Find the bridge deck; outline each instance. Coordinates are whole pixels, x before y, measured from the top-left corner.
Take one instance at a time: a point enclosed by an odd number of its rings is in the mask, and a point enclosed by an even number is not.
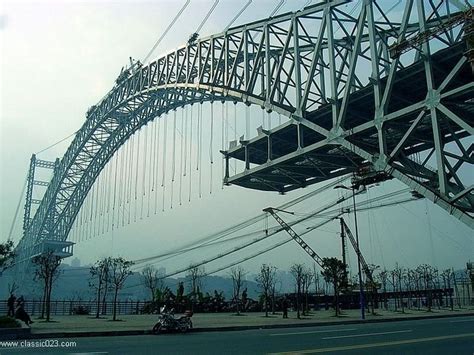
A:
[[[246,162],[246,156],[248,169],[227,178],[227,183],[259,190],[285,192],[352,172],[363,163],[363,158],[337,144],[330,144],[323,135],[300,124],[301,149],[298,149],[298,125],[292,122],[288,122],[269,131],[260,132],[258,136],[246,142],[242,142],[227,152],[230,160],[235,159]],[[426,96],[426,80],[423,62],[419,61],[397,72],[388,107],[387,113],[395,112],[424,100]],[[350,95],[344,129],[349,130],[374,120],[374,98],[373,85],[370,84]],[[463,55],[464,49],[462,43],[442,50],[432,55],[434,87],[438,87],[442,81]],[[427,150],[433,146],[430,115],[426,114],[415,133],[411,136],[403,151],[407,155]],[[398,117],[384,124],[387,134],[387,148],[390,152],[396,146],[418,114],[419,110]],[[458,115],[465,118],[472,126],[474,107],[465,102],[473,98],[472,87],[468,90],[460,91],[443,104]],[[373,154],[378,152],[378,140],[374,124],[362,131],[351,135],[346,140]],[[304,117],[327,130],[332,129],[332,105],[328,103]],[[467,62],[457,75],[445,89],[445,92],[473,81],[471,70]],[[454,136],[449,133],[453,128],[458,139],[468,135],[465,131],[460,130],[447,120],[441,120],[440,127],[445,143],[453,140]],[[387,76],[381,80],[382,91],[386,84]]]

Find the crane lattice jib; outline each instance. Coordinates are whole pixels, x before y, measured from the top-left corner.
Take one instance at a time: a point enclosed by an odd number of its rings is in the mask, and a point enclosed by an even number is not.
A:
[[[375,285],[375,282],[373,278],[372,272],[369,267],[359,248],[358,244],[353,235],[351,231],[344,220],[341,217],[341,221],[344,228],[344,230],[350,241],[361,263],[362,267],[363,270],[366,275],[367,279],[369,280],[372,285]]]
[[[302,133],[309,129],[313,137],[324,137],[324,143],[345,149],[367,161],[376,161],[366,146],[357,146],[359,140],[350,136],[377,129],[383,125],[382,119],[364,122],[349,131],[344,130],[351,122],[345,120],[352,101],[348,97],[375,82],[380,89],[382,75],[389,73],[388,93],[392,82],[397,82],[395,73],[417,62],[420,57],[416,55],[412,62],[390,62],[388,45],[436,26],[454,13],[423,16],[423,21],[409,24],[409,16],[404,16],[402,22],[392,21],[387,17],[375,20],[374,15],[384,1],[364,1],[359,16],[354,15],[346,5],[352,2],[345,0],[334,0],[319,3],[294,13],[288,13],[236,27],[183,46],[142,66],[115,85],[105,97],[90,110],[85,121],[54,171],[53,177],[17,249],[27,256],[31,248],[45,239],[65,241],[82,204],[98,175],[117,150],[137,131],[151,121],[176,108],[203,102],[230,101],[256,105],[290,118],[288,125],[296,125]],[[448,198],[433,193],[433,188],[406,176],[408,165],[398,166],[402,145],[385,162],[390,174],[411,186],[445,209],[453,207],[444,203]],[[469,203],[470,194],[450,183],[439,184],[439,190],[462,207]],[[333,110],[333,124],[306,120],[318,108]],[[445,87],[451,90],[441,94],[442,98],[463,95],[472,89],[472,83],[451,89],[448,76]],[[372,61],[374,75],[362,77],[355,68],[358,60]],[[422,13],[423,1],[407,0],[406,9],[417,8]],[[406,136],[398,137],[404,142],[414,128],[426,125],[422,117],[415,121]],[[449,40],[442,47],[457,46],[462,37],[450,35]],[[320,164],[309,156],[305,165],[298,165],[304,173],[307,164]],[[469,129],[466,123],[458,120],[463,129],[460,138],[465,137]],[[330,174],[341,174],[345,167],[332,167]],[[407,108],[406,112],[425,107],[418,104]],[[457,206],[455,212],[457,217],[467,219]],[[307,148],[303,147],[295,155],[308,155]],[[441,107],[447,115],[456,119],[447,108]],[[352,154],[346,158],[356,163],[357,158]],[[267,168],[277,163],[276,159],[267,163]],[[432,171],[423,170],[424,174],[431,178]],[[323,171],[324,179],[334,177]],[[458,169],[457,165],[451,168],[453,176]],[[390,102],[380,95],[381,103]],[[252,184],[258,177],[245,186],[255,188]],[[463,68],[462,62],[453,69]],[[454,139],[459,131],[447,138]],[[239,184],[236,179],[228,182]],[[366,116],[361,115],[356,123]],[[289,175],[280,167],[282,173]]]
[[[271,208],[267,208],[263,211],[270,213],[286,232],[290,235],[292,239],[296,241],[303,249],[317,264],[323,268],[323,260],[297,233],[276,213],[275,209]]]

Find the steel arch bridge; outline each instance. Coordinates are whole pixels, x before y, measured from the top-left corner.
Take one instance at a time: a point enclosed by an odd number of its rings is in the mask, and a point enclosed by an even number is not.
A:
[[[320,3],[298,11],[232,28],[227,31],[188,44],[126,74],[99,103],[91,108],[84,123],[63,157],[52,166],[54,174],[34,216],[25,215],[24,235],[16,249],[23,261],[40,251],[45,241],[65,241],[87,193],[103,168],[124,142],[147,123],[176,108],[208,101],[230,101],[259,106],[269,112],[277,112],[289,118],[288,122],[270,130],[261,129],[255,138],[231,142],[231,148],[223,153],[227,162],[235,158],[245,162],[245,170],[231,177],[227,168],[225,183],[263,190],[287,191],[354,171],[362,165],[368,164],[400,180],[453,215],[472,228],[474,207],[472,166],[473,160],[473,110],[472,39],[472,8],[461,6],[459,1],[405,0],[403,14],[395,14],[383,9],[383,1],[363,0],[356,6],[345,0],[334,0]]]

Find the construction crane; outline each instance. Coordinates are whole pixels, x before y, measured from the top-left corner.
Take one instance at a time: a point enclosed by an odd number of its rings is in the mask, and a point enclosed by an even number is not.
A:
[[[343,218],[339,218],[341,222],[341,226],[342,226],[345,233],[348,237],[352,245],[354,250],[358,256],[362,266],[362,270],[363,270],[369,282],[374,289],[376,289],[375,285],[376,285],[375,281],[373,278],[372,270],[369,267],[363,256],[353,235],[347,224],[345,222]]]
[[[300,245],[307,254],[311,256],[316,263],[323,268],[323,261],[321,257],[291,228],[275,211],[287,212],[282,210],[270,207],[265,209],[262,211],[270,213],[281,226],[292,238],[294,240]]]
[[[265,209],[262,211],[270,213],[281,226],[303,249],[307,254],[311,256],[316,263],[323,268],[323,262],[321,257],[292,229],[276,212],[279,211],[285,213],[292,213],[286,211],[270,207]],[[376,284],[372,274],[372,272],[364,258],[353,235],[348,226],[342,217],[337,218],[341,221],[341,228],[342,236],[347,235],[352,245],[354,250],[359,257],[361,262],[362,268],[372,288],[376,290]],[[345,259],[344,252],[345,247],[343,245],[343,259]]]
[[[404,39],[399,43],[392,45],[389,50],[391,59],[396,59],[402,54],[413,48],[415,48],[444,32],[451,29],[460,24],[465,23],[465,36],[468,46],[467,51],[468,49],[469,61],[472,63],[473,58],[472,53],[472,38],[473,34],[472,31],[473,9],[471,6],[470,8],[451,17],[439,25],[422,32],[415,36],[407,39]]]

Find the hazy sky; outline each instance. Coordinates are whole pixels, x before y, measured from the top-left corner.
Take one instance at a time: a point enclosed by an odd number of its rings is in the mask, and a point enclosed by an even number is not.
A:
[[[0,11],[1,109],[0,224],[2,241],[7,239],[23,185],[31,155],[75,132],[84,122],[87,109],[105,95],[130,56],[142,60],[185,1],[145,1],[132,1],[27,1],[2,2]],[[75,255],[87,264],[105,255],[120,255],[132,259],[142,258],[177,248],[258,213],[265,207],[279,205],[314,188],[293,192],[285,196],[230,187],[221,190],[217,181],[212,197],[207,190],[202,199],[193,198],[191,202],[170,210],[168,201],[165,211],[100,236],[84,241],[77,240]],[[462,267],[473,254],[473,240],[469,229],[430,202],[423,200],[403,206],[391,207],[360,214],[361,243],[368,262],[392,267],[397,261],[408,267],[422,262],[435,263],[441,267]],[[183,44],[199,24],[213,2],[191,0],[191,4],[152,56],[158,56]],[[254,270],[265,261],[286,269],[295,261],[312,262],[296,245],[290,243],[243,264],[245,268]],[[332,222],[319,231],[308,234],[304,238],[323,256],[339,255],[338,223]],[[202,31],[202,35],[221,32],[247,0],[222,0]],[[279,1],[255,0],[236,24],[253,21],[267,16]],[[218,253],[217,248],[208,248],[160,263],[169,271]],[[211,265],[209,269],[217,268],[273,244],[269,241]],[[331,191],[299,208],[299,212],[304,213],[338,196],[341,192]],[[52,160],[63,155],[70,139],[40,154],[39,158]],[[403,188],[399,183],[392,182],[370,190],[361,199]],[[298,10],[308,1],[288,1],[280,12]],[[221,251],[239,245],[240,241],[218,246]],[[18,242],[21,231],[17,222],[13,239]],[[297,227],[301,232],[318,221]],[[272,239],[275,243],[288,236],[281,234]],[[218,182],[220,171],[217,166],[215,176]],[[19,222],[24,210],[21,205]],[[266,228],[263,224],[253,229]]]

